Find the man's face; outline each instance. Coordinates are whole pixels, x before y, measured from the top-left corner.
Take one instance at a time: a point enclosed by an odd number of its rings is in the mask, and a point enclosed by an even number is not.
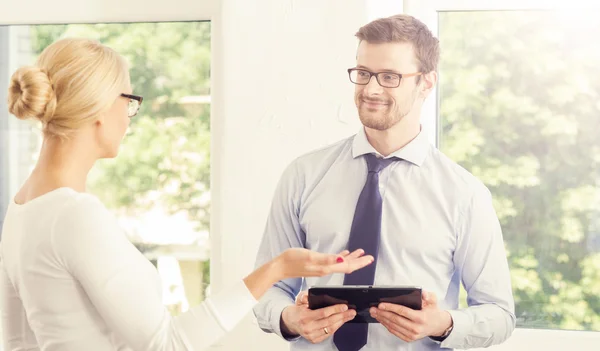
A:
[[[374,75],[367,85],[355,85],[355,101],[360,119],[364,126],[372,129],[381,130],[389,129],[408,115],[416,104],[422,104],[419,94],[419,87],[416,83],[418,76],[404,77],[400,79],[399,87],[394,88],[382,87]],[[383,72],[405,74],[418,73],[418,67],[412,44],[408,43],[391,43],[373,44],[362,40],[359,46],[357,56],[357,68],[374,73]],[[411,114],[410,118],[419,118],[418,112],[415,117]]]

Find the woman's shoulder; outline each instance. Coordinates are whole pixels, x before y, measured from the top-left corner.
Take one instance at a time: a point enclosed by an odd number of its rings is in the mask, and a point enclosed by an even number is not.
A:
[[[78,237],[84,238],[97,233],[109,231],[117,226],[117,222],[114,216],[97,196],[89,193],[78,192],[72,189],[68,189],[56,196],[52,206],[55,206],[55,212],[53,216],[53,222],[51,225],[51,233],[55,240],[60,240],[61,237],[72,239],[72,234],[76,232]]]
[[[98,197],[92,194],[71,191],[69,196],[65,197],[60,205],[61,209],[58,216],[57,221],[66,220],[71,223],[76,223],[80,222],[87,223],[91,221],[99,221],[103,222],[107,220],[113,219],[113,215]]]

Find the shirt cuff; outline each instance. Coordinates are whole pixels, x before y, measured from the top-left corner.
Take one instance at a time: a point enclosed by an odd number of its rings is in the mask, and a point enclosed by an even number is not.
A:
[[[286,301],[278,301],[273,307],[271,313],[271,319],[270,323],[273,331],[282,338],[287,341],[294,341],[300,338],[300,336],[287,337],[283,333],[281,329],[281,324],[283,323],[282,318],[282,313],[285,308],[289,306],[294,306]]]
[[[441,342],[440,346],[443,348],[461,348],[466,337],[471,327],[472,322],[470,317],[465,311],[457,310],[449,310],[453,322],[453,326],[452,330],[448,336]]]
[[[231,331],[252,309],[257,303],[257,301],[246,286],[243,280],[241,280],[234,285],[224,291],[214,295],[206,299],[206,305],[211,311],[214,317],[225,331]]]

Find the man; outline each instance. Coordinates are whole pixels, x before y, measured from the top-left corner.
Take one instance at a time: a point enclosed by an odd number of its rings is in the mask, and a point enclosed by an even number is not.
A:
[[[359,274],[335,275],[324,278],[294,279],[281,281],[266,294],[254,310],[262,330],[276,333],[290,342],[292,350],[364,350],[414,350],[467,349],[501,343],[510,336],[515,326],[514,303],[501,230],[488,189],[471,174],[447,158],[430,144],[419,123],[422,104],[437,83],[438,42],[423,23],[409,16],[399,15],[370,22],[356,33],[359,40],[356,67],[348,70],[351,82],[356,85],[355,101],[363,127],[355,136],[299,157],[285,171],[278,185],[258,255],[257,266],[290,247],[304,247],[323,252],[333,252],[360,247],[377,260]],[[423,310],[411,310],[399,305],[382,304],[369,312],[381,323],[367,324],[345,323],[354,317],[356,312],[340,305],[313,311],[308,309],[304,300],[294,303],[300,292],[314,285],[413,285],[423,287]],[[468,308],[458,310],[458,298],[461,282],[468,295]]]

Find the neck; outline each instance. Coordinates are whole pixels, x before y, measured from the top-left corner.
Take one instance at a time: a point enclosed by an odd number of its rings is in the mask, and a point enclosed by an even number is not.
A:
[[[37,164],[31,175],[30,179],[39,184],[43,188],[53,189],[61,187],[69,187],[80,192],[85,192],[88,174],[96,160],[93,152],[87,148],[81,137],[75,136],[67,141],[56,138],[45,138],[40,153],[39,159]]]
[[[377,130],[365,127],[366,138],[376,151],[385,157],[402,148],[415,138],[417,137],[421,129],[419,119],[408,115],[392,127],[386,130]]]

